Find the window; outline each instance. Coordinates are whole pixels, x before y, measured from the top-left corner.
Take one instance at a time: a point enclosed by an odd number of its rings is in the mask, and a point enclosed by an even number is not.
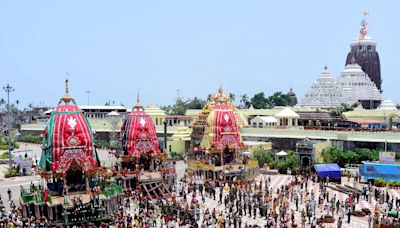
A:
[[[263,123],[261,121],[259,124],[259,128],[262,128],[263,127]]]

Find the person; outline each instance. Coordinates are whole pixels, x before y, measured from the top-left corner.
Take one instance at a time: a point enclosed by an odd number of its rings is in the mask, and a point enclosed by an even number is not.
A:
[[[347,223],[350,223],[351,215],[352,211],[351,213],[351,208],[349,207],[347,211],[348,220]]]
[[[371,228],[372,220],[372,214],[371,212],[368,216],[368,228]]]
[[[340,217],[338,220],[337,227],[340,228],[342,227],[342,220]]]
[[[7,191],[7,192],[9,199],[9,201],[11,201],[12,195],[11,189],[9,187]]]
[[[316,228],[317,224],[317,220],[315,216],[314,216],[311,224],[311,228]]]

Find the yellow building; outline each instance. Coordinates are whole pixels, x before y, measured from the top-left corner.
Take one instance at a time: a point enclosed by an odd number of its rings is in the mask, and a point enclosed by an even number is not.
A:
[[[183,122],[181,122],[175,133],[168,139],[167,144],[167,149],[168,153],[172,152],[182,154],[186,153],[189,150],[191,138],[192,129],[186,126],[185,126]]]
[[[160,109],[156,104],[149,104],[145,109],[145,111],[151,118],[153,122],[156,127],[158,126],[162,126],[167,116],[164,110]]]

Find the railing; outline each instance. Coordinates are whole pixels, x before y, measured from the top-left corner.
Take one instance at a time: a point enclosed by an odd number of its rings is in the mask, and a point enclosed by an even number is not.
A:
[[[373,132],[365,131],[348,131],[326,130],[312,130],[290,129],[283,129],[261,128],[242,128],[242,136],[277,137],[302,138],[307,137],[312,138],[335,139],[342,138],[346,138],[349,140],[358,140],[363,139],[363,140],[387,142],[400,142],[400,132],[377,131]]]
[[[213,164],[205,164],[198,161],[193,160],[189,160],[188,163],[188,167],[195,170],[215,170],[216,166]]]

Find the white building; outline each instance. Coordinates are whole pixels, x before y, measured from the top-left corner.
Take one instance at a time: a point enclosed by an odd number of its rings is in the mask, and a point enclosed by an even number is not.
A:
[[[352,105],[357,102],[359,102],[363,108],[374,109],[378,107],[382,99],[382,95],[375,85],[368,76],[368,75],[364,73],[359,65],[353,59],[351,63],[347,65],[337,80],[335,80],[327,70],[327,68],[320,74],[317,80],[313,83],[311,87],[306,93],[299,106],[304,106],[318,108],[327,108],[340,106],[342,103]]]
[[[373,109],[377,108],[380,103],[382,99],[382,95],[376,86],[371,80],[368,75],[363,72],[360,65],[356,63],[354,57],[350,64],[346,65],[346,66],[340,77],[338,78],[337,83],[342,89],[344,101],[343,103],[350,104],[350,105],[360,101],[363,107],[369,107]]]
[[[320,74],[316,81],[312,85],[310,89],[306,92],[303,99],[299,105],[304,106],[319,108],[327,108],[331,107],[340,106],[343,101],[342,92],[342,88],[336,84],[336,82],[334,78],[328,70],[325,65],[325,68]]]
[[[273,127],[277,125],[277,119],[275,117],[271,116],[257,116],[250,120],[250,122],[251,126],[255,128]]]

